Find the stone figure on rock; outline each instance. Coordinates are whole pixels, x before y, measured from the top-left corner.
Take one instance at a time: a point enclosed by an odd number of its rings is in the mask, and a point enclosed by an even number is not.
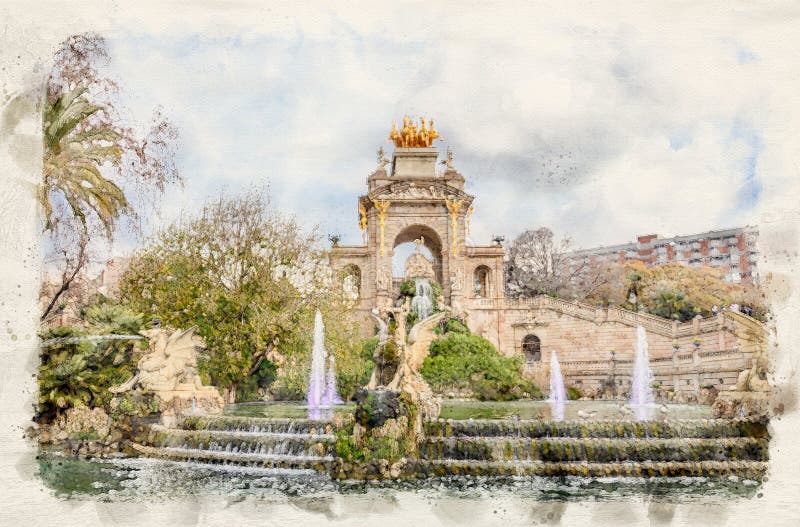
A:
[[[424,256],[421,251],[421,248],[424,244],[424,236],[419,236],[421,237],[413,242],[416,244],[416,251],[406,259],[405,274],[405,278],[422,278],[433,279],[435,275],[432,264],[429,259]]]

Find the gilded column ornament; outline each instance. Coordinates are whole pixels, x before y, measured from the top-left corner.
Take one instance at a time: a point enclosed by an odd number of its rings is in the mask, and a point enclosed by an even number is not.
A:
[[[389,200],[373,200],[373,203],[378,212],[379,226],[379,253],[382,257],[385,253],[384,242],[384,232],[386,213],[391,203]]]
[[[367,222],[368,224],[366,207],[363,203],[359,202],[358,206],[359,214],[359,225],[362,232],[362,240],[365,245],[367,242]]]
[[[474,211],[474,206],[470,206],[466,213],[466,234],[469,235],[471,234],[471,218]]]
[[[445,203],[447,208],[450,213],[452,234],[452,252],[453,256],[457,256],[458,246],[458,241],[457,224],[458,214],[462,207],[465,200],[455,200],[445,199]]]
[[[363,231],[367,229],[367,213],[365,205],[362,203],[358,203],[359,217],[359,221],[360,229]]]

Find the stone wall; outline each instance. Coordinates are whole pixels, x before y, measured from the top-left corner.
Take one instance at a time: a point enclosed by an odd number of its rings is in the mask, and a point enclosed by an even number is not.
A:
[[[738,372],[748,367],[753,351],[764,344],[764,328],[759,322],[739,314],[726,312],[713,317],[682,323],[673,322],[650,315],[633,313],[614,308],[596,308],[583,304],[545,297],[527,299],[477,299],[470,302],[468,322],[471,331],[488,339],[506,356],[523,355],[523,341],[527,335],[535,335],[541,342],[541,361],[526,363],[526,371],[546,390],[549,385],[549,365],[551,354],[556,351],[567,385],[574,385],[584,390],[599,388],[612,377],[623,392],[629,386],[636,345],[636,327],[641,324],[646,329],[649,355],[656,382],[665,388],[697,394],[703,386],[713,386],[723,389],[735,383]]]

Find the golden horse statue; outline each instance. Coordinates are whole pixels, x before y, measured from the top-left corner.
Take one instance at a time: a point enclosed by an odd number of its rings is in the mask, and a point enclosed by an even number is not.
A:
[[[441,137],[435,129],[432,118],[428,124],[424,118],[420,118],[420,123],[419,127],[406,115],[403,120],[403,128],[398,130],[397,122],[395,121],[387,139],[393,141],[396,147],[410,148],[409,147],[419,148],[432,146],[433,141]]]

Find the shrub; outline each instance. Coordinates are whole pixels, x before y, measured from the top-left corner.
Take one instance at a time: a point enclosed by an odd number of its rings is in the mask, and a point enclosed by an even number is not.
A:
[[[572,386],[566,389],[567,398],[570,400],[576,400],[580,399],[582,395],[580,390],[576,387]]]
[[[449,333],[455,333],[470,334],[470,330],[468,328],[463,322],[458,319],[450,318],[451,319],[446,319],[440,322],[440,324],[435,328],[434,332],[438,335]]]
[[[448,319],[447,323],[445,327],[445,333],[452,333],[469,334],[470,332],[468,328],[464,323],[457,319]]]
[[[512,400],[521,398],[523,393],[540,394],[538,388],[521,374],[522,357],[507,358],[500,355],[491,343],[482,337],[460,332],[449,332],[431,343],[428,356],[423,363],[421,374],[434,390],[440,392],[451,390],[469,390],[480,400]]]
[[[37,419],[44,422],[49,422],[70,408],[85,406],[90,408],[101,407],[107,409],[113,395],[107,389],[125,381],[133,374],[135,341],[127,340],[57,342],[41,348],[41,363],[38,376],[39,392]],[[42,331],[41,340],[66,339],[93,334],[137,334],[143,318],[129,310],[110,304],[102,304],[87,309],[86,314],[89,330],[64,326]]]
[[[407,296],[412,297],[416,294],[416,281],[410,278],[403,281],[400,286],[400,292],[403,296]]]

